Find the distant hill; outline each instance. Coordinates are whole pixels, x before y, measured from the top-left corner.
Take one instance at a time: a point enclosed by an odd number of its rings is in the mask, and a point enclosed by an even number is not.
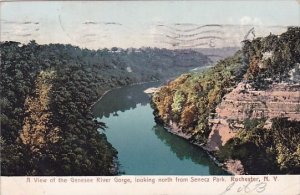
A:
[[[203,54],[207,56],[211,59],[213,63],[216,63],[217,61],[233,55],[239,50],[242,48],[236,47],[224,47],[222,48],[200,48],[194,49],[194,50]]]
[[[17,42],[4,42],[0,44],[1,58],[1,82],[0,86],[1,94],[0,102],[1,110],[1,175],[114,175],[118,173],[117,152],[106,139],[105,134],[100,134],[96,129],[105,128],[105,124],[94,121],[90,108],[93,104],[106,90],[135,83],[159,80],[172,77],[196,67],[207,65],[211,60],[201,53],[190,50],[172,50],[152,48],[120,50],[118,48],[98,50],[81,49],[75,46],[58,44],[38,45],[35,41],[31,41],[28,45],[23,45]]]

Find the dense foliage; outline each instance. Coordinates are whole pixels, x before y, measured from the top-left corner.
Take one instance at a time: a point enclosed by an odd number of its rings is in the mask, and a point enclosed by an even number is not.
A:
[[[300,27],[289,27],[287,32],[283,33],[279,36],[271,34],[264,38],[257,38],[250,42],[249,40],[244,41],[244,45],[242,50],[246,61],[249,65],[245,78],[252,83],[254,87],[259,88],[265,88],[274,81],[279,82],[283,81],[287,81],[289,76],[289,70],[295,67],[296,64],[300,62]]]
[[[138,50],[134,49],[122,50],[115,48],[111,50],[106,49],[94,51],[80,48],[69,45],[54,44],[46,45],[39,45],[32,41],[26,45],[15,42],[5,42],[0,44],[1,54],[1,97],[0,101],[1,111],[1,167],[2,175],[109,175],[116,174],[115,160],[117,156],[115,149],[108,143],[104,134],[98,132],[97,128],[104,128],[104,124],[94,121],[90,108],[103,92],[114,87],[145,81],[157,80],[162,78],[174,76],[180,72],[209,63],[209,59],[201,54],[188,50],[171,51],[164,49],[155,49],[147,48]]]
[[[210,131],[208,123],[209,114],[215,110],[217,104],[221,102],[223,96],[227,93],[241,80],[243,75],[245,72],[245,67],[242,62],[243,61],[241,52],[237,52],[235,56],[222,60],[213,67],[203,72],[186,74],[182,75],[161,88],[159,92],[153,96],[153,100],[152,104],[155,110],[155,114],[157,119],[166,124],[170,121],[174,122],[187,134],[193,135],[192,136],[191,140],[200,143],[204,143],[209,135]]]
[[[165,86],[161,87],[160,91],[153,96],[152,103],[157,121],[167,125],[176,123],[183,133],[192,136],[190,141],[205,145],[211,129],[208,122],[209,118],[214,116],[216,106],[222,101],[222,97],[233,89],[237,83],[242,81],[258,89],[264,89],[269,87],[271,83],[285,82],[290,84],[299,83],[299,79],[292,79],[290,72],[293,68],[295,74],[300,73],[297,68],[300,64],[300,27],[290,27],[286,32],[280,35],[270,35],[264,38],[257,38],[251,41],[247,40],[243,42],[243,48],[232,57],[226,59],[218,62],[213,68],[201,73],[185,74],[172,81]],[[225,161],[231,158],[236,159],[240,159],[248,172],[253,174],[278,173],[299,173],[299,129],[300,123],[296,121],[292,121],[282,118],[273,119],[271,130],[266,130],[263,125],[257,126],[248,124],[257,124],[250,119],[244,121],[246,129],[240,132],[239,137],[229,141],[221,150],[218,154],[220,160]]]
[[[300,133],[299,129],[300,123],[299,121],[290,121],[285,118],[274,118],[272,121],[272,125],[271,129],[264,129],[264,120],[260,120],[254,119],[245,121],[245,129],[239,132],[238,136],[227,142],[218,152],[218,156],[222,162],[227,159],[240,159],[246,172],[250,174],[273,174],[286,173],[291,174],[300,173],[300,148],[299,141]]]

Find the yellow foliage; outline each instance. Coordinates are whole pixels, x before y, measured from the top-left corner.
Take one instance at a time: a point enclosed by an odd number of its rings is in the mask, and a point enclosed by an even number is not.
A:
[[[59,137],[58,136],[59,128],[50,126],[49,121],[52,114],[49,110],[49,103],[50,101],[49,94],[52,88],[51,79],[53,79],[55,75],[55,71],[48,72],[42,71],[37,78],[36,83],[36,93],[31,97],[27,97],[25,101],[25,107],[27,107],[26,113],[29,115],[24,118],[22,130],[20,134],[20,138],[24,144],[30,145],[32,149],[42,148],[41,147],[48,142],[54,143],[58,141]]]

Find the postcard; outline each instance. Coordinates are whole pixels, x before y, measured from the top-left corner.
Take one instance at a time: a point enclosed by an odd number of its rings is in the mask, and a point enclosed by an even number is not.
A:
[[[154,194],[158,195],[197,194],[300,194],[300,2],[295,0],[229,1],[200,1],[4,1],[0,3],[1,96],[0,100],[1,116],[1,194],[73,194]]]

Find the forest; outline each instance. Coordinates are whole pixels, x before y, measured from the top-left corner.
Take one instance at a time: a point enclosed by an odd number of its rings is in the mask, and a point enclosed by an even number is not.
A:
[[[255,119],[246,121],[245,129],[239,132],[238,136],[228,141],[217,153],[219,160],[223,161],[229,158],[232,159],[239,159],[243,164],[244,168],[248,174],[300,174],[300,155],[299,138],[300,134],[299,129],[300,121],[291,121],[286,118],[274,118],[272,121],[272,125],[271,129],[264,128],[265,119]]]
[[[162,87],[159,92],[153,95],[152,104],[156,120],[166,126],[175,123],[182,132],[190,137],[189,141],[203,146],[207,143],[208,137],[211,131],[211,127],[209,123],[209,119],[214,117],[216,107],[222,101],[224,96],[229,93],[241,82],[247,83],[257,89],[264,90],[270,88],[275,83],[297,84],[299,81],[290,79],[290,71],[298,66],[300,62],[300,27],[289,27],[286,32],[279,35],[275,35],[271,34],[266,37],[259,37],[251,41],[247,40],[243,41],[243,48],[233,56],[220,61],[213,67],[203,72],[183,74],[166,85]],[[256,119],[250,119],[243,121],[244,129],[240,130],[237,137],[227,142],[218,152],[214,154],[222,163],[229,159],[237,159],[241,160],[247,174],[257,174],[300,173],[300,139],[299,141],[300,133],[299,129],[300,125],[300,121],[292,121],[283,117],[272,119],[272,128],[267,130],[264,127],[264,120],[258,123]]]
[[[227,93],[242,79],[246,69],[242,61],[242,52],[237,52],[234,56],[220,61],[213,67],[204,72],[184,74],[172,81],[167,85],[162,87],[159,92],[152,97],[152,105],[157,120],[167,125],[170,120],[178,124],[181,129],[187,134],[191,135],[191,141],[201,144],[205,143],[210,132],[208,121],[210,114],[221,101],[223,96]]]
[[[105,132],[101,133],[98,129],[105,129],[105,124],[95,120],[91,112],[91,107],[106,90],[135,83],[167,79],[196,67],[205,66],[211,62],[209,58],[198,52],[190,50],[171,50],[154,48],[126,49],[117,48],[93,50],[83,49],[75,46],[58,44],[40,45],[33,41],[27,44],[9,41],[0,43],[1,57],[1,97],[0,101],[1,113],[1,169],[2,175],[10,176],[55,175],[115,175],[119,172],[118,167],[117,152],[106,139]]]
[[[289,74],[289,70],[293,69],[300,60],[300,34],[299,27],[289,27],[287,31],[279,36],[271,34],[269,36],[262,38],[257,38],[252,41],[247,40],[243,41],[243,46],[242,51],[246,62],[249,66],[245,75],[245,79],[250,83],[257,89],[265,89],[269,87],[272,82],[284,82],[288,80]]]

